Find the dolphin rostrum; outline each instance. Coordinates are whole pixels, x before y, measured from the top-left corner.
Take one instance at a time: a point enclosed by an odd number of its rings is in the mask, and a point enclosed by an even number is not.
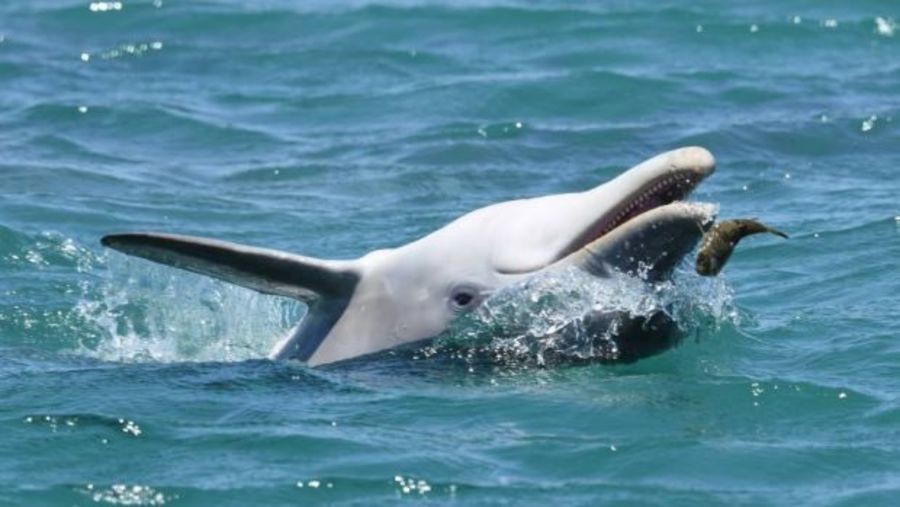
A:
[[[640,269],[648,281],[664,280],[687,253],[694,248],[711,220],[708,212],[681,201],[714,169],[714,157],[704,148],[690,147],[663,153],[588,191],[501,202],[470,212],[422,238],[396,248],[376,250],[354,260],[324,260],[278,251],[195,237],[155,233],[129,233],[104,236],[101,244],[125,253],[219,279],[266,294],[295,298],[310,306],[306,317],[270,352],[271,359],[298,359],[312,366],[335,362],[435,337],[447,328],[456,316],[475,308],[495,291],[547,270],[575,267],[597,276],[607,276],[613,271],[635,273]]]

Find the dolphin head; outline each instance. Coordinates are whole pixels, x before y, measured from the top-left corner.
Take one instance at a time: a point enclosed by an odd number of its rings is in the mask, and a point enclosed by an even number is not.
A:
[[[640,269],[649,281],[664,279],[687,252],[696,245],[709,218],[704,210],[680,201],[714,170],[714,157],[703,148],[684,148],[652,158],[608,182],[584,192],[561,194],[498,203],[470,212],[425,237],[394,249],[373,251],[357,261],[361,278],[341,317],[310,353],[299,355],[313,365],[332,362],[440,335],[460,313],[474,310],[495,291],[546,270],[574,266],[601,277],[614,270],[632,273]],[[275,353],[275,357],[297,357],[295,345],[304,342],[302,335],[296,340],[289,339]]]
[[[662,280],[697,242],[710,216],[681,201],[715,169],[713,156],[703,148],[689,147],[665,153],[641,163],[608,182],[586,191],[510,201],[487,206],[462,216],[421,239],[393,249],[377,250],[355,260],[333,261],[194,237],[152,233],[115,234],[103,237],[102,244],[126,253],[225,280],[257,291],[300,299],[309,304],[309,312],[293,332],[273,348],[272,359],[298,359],[314,365],[334,362],[430,338],[442,333],[459,314],[475,309],[494,292],[542,272],[575,266],[597,276],[606,276],[613,270],[633,273],[640,270],[648,281]]]

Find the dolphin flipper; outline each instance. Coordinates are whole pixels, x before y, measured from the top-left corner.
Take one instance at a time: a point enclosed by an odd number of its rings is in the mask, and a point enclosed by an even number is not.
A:
[[[360,277],[352,261],[334,261],[311,258],[285,252],[190,236],[155,233],[128,233],[108,235],[102,238],[101,244],[127,254],[140,257],[162,264],[209,276],[263,293],[294,298],[309,302],[319,298],[346,299],[350,297]]]

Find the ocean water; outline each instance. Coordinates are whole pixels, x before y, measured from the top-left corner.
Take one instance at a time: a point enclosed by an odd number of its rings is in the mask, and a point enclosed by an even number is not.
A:
[[[900,6],[894,0],[726,2],[614,1],[585,5],[580,2],[297,2],[286,0],[6,0],[0,3],[0,505],[384,505],[402,502],[473,505],[896,505],[900,487]],[[704,145],[718,157],[718,170],[694,195],[719,207],[721,217],[757,217],[791,234],[791,240],[760,236],[744,240],[719,279],[702,280],[685,267],[670,288],[684,309],[679,319],[689,332],[681,347],[631,365],[568,363],[542,365],[526,350],[514,358],[477,322],[444,344],[317,369],[263,360],[271,345],[304,314],[303,306],[102,250],[98,238],[114,231],[153,230],[202,235],[333,258],[349,258],[414,239],[471,209],[502,200],[589,188],[654,154],[685,145]],[[523,307],[504,300],[513,323]],[[540,309],[559,317],[561,306]]]

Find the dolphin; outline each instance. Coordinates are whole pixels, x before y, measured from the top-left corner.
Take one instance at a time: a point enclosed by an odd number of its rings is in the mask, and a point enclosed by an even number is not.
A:
[[[101,241],[104,246],[152,261],[201,274],[267,294],[295,298],[308,305],[308,312],[298,325],[272,349],[270,359],[303,361],[312,366],[337,362],[433,338],[446,330],[458,315],[474,310],[492,294],[540,273],[561,269],[581,269],[595,276],[610,276],[613,272],[639,273],[650,283],[666,279],[684,256],[694,248],[712,220],[708,211],[681,201],[714,170],[715,160],[708,150],[698,147],[687,147],[664,153],[645,161],[605,183],[585,191],[514,200],[490,205],[467,213],[434,232],[402,246],[374,251],[354,260],[328,260],[192,236],[144,232],[106,235]],[[642,322],[630,322],[620,327],[624,330],[642,328]]]

